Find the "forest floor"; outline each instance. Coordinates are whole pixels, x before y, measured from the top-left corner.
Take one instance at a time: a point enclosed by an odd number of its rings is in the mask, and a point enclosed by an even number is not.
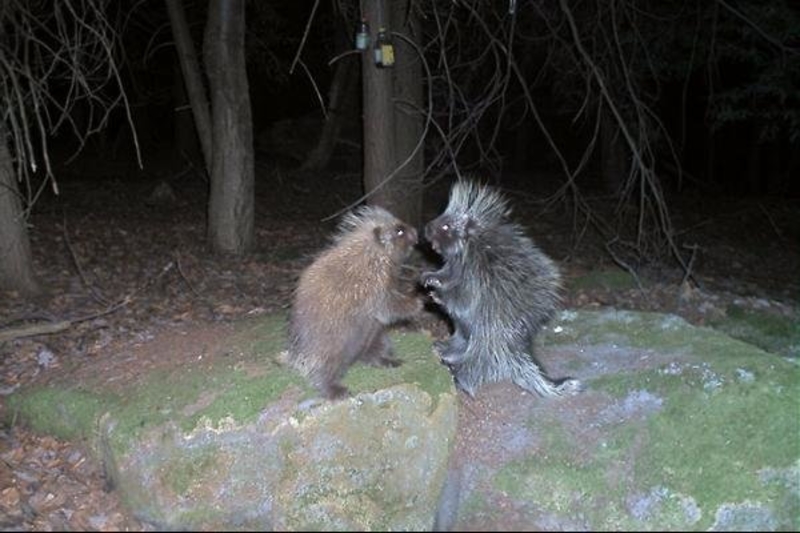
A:
[[[311,255],[325,245],[336,221],[321,220],[336,211],[345,198],[356,198],[343,184],[357,178],[328,176],[324,184],[312,178],[274,171],[257,186],[255,251],[242,260],[213,256],[205,245],[204,183],[185,176],[172,178],[170,191],[162,197],[152,194],[158,182],[146,179],[76,178],[62,180],[59,198],[43,196],[30,220],[36,273],[46,291],[40,298],[26,299],[12,293],[0,293],[0,331],[43,323],[62,323],[62,331],[0,342],[0,417],[5,396],[77,360],[86,365],[102,365],[120,342],[156,340],[159,333],[176,327],[191,328],[199,334],[186,336],[186,342],[202,342],[215,324],[237,320],[250,315],[288,309],[294,282]],[[674,313],[697,325],[723,314],[732,304],[782,316],[796,316],[800,300],[800,202],[775,199],[677,200],[670,205],[681,251],[696,249],[691,280],[684,280],[684,273],[665,253],[662,265],[639,268],[639,284],[575,284],[572,280],[616,267],[605,247],[588,231],[577,241],[583,227],[574,223],[571,211],[560,206],[544,209],[539,197],[523,195],[512,184],[509,188],[515,213],[543,250],[560,263],[566,281],[565,308],[613,307]],[[153,530],[130,515],[106,482],[102,470],[80,444],[38,434],[13,424],[0,426],[0,530],[133,530]],[[472,403],[467,415],[476,424],[496,410],[489,400]],[[425,220],[435,216],[441,204],[432,201]],[[149,342],[154,352],[164,352],[157,342]],[[486,526],[503,530],[503,523]],[[136,374],[136,367],[123,370]]]

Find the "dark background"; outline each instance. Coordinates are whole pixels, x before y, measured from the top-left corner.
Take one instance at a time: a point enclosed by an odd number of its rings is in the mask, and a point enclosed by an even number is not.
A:
[[[638,7],[648,15],[631,22],[627,30],[641,40],[630,48],[648,56],[645,60],[631,52],[629,66],[637,85],[637,94],[655,114],[650,128],[658,159],[655,165],[666,192],[692,195],[749,197],[767,195],[797,197],[800,193],[800,62],[797,6],[790,2],[738,2],[732,6],[745,20],[714,3],[698,7],[697,2],[645,2]],[[326,98],[334,67],[328,63],[350,47],[355,24],[353,7],[338,10],[332,2],[320,2],[300,56],[308,71],[298,65],[289,71],[310,17],[313,1],[248,3],[247,16],[248,71],[257,155],[262,163],[300,163],[305,149],[312,147],[322,119],[319,97]],[[130,133],[123,110],[116,110],[108,126],[61,175],[82,174],[80,160],[108,159],[110,145],[114,162],[130,164],[129,173],[152,175],[169,162],[174,173],[185,167],[186,143],[176,138],[176,118],[188,113],[165,9],[159,1],[115,4],[130,17],[121,35],[126,59],[124,73],[146,168],[136,169]],[[558,20],[557,8],[540,2],[518,2],[517,57],[543,120],[572,169],[576,166],[593,134],[595,118],[590,112],[579,112],[586,87],[559,55],[574,53],[567,41],[558,42],[549,36],[543,18]],[[463,170],[491,168],[494,180],[503,174],[549,170],[556,182],[564,179],[546,139],[522,105],[519,87],[511,82],[506,99],[507,111],[502,119],[489,113],[474,126],[484,140],[498,121],[500,128],[491,166],[478,155],[476,146],[466,147],[457,162]],[[599,33],[606,19],[585,3],[575,3],[573,11],[584,32],[587,48]],[[205,21],[205,2],[185,2],[185,7],[199,50]],[[360,172],[359,154],[341,146],[332,168],[339,171]],[[599,147],[594,148],[587,170],[579,174],[580,184],[590,190],[600,180]],[[627,96],[612,67],[607,81],[624,108]],[[74,148],[67,131],[51,146],[65,158]],[[477,79],[492,75],[493,64],[476,62],[470,68]],[[460,21],[478,49],[486,46],[465,18]],[[359,106],[354,107],[350,133],[359,143]],[[467,41],[445,45],[464,47],[464,61],[474,61]],[[505,25],[503,8],[492,13],[498,27]],[[429,134],[428,155],[439,148],[434,134]],[[601,67],[607,52],[598,46],[594,58]],[[437,49],[433,43],[429,60],[435,60]],[[478,85],[471,80],[463,84],[468,90]],[[280,142],[269,137],[277,129]],[[197,152],[187,154],[198,164]],[[435,92],[437,105],[444,96]],[[656,120],[664,126],[656,133]],[[355,61],[352,55],[338,61]]]

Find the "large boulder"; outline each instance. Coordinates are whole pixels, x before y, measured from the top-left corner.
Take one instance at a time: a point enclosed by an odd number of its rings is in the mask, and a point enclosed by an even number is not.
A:
[[[489,387],[461,413],[463,427],[472,429],[459,435],[457,461],[449,477],[450,508],[458,509],[442,519],[445,526],[458,529],[637,530],[800,530],[800,370],[796,359],[779,357],[710,329],[691,326],[677,316],[608,310],[593,312],[565,312],[541,338],[540,357],[553,376],[571,375],[585,380],[588,390],[575,397],[556,399],[533,398],[507,386]]]
[[[42,386],[20,392],[10,399],[20,418],[44,432],[85,439],[103,463],[108,475],[136,516],[158,527],[173,529],[363,530],[380,529],[428,530],[433,523],[438,497],[444,482],[456,424],[455,396],[450,376],[432,354],[429,336],[397,332],[393,337],[397,352],[406,362],[396,369],[355,366],[344,380],[355,396],[339,402],[321,401],[297,374],[278,363],[285,339],[284,317],[270,317],[235,326],[214,336],[217,340],[196,354],[197,344],[179,335],[159,339],[117,355],[118,365],[84,366]],[[152,344],[168,349],[153,359]],[[131,376],[131,364],[143,371]]]
[[[298,375],[277,363],[286,336],[283,317],[268,317],[212,332],[176,333],[98,360],[45,385],[19,391],[8,398],[17,419],[51,434],[88,439],[134,513],[158,526],[179,529],[387,530],[391,529],[556,530],[800,530],[800,369],[795,358],[774,355],[714,330],[692,326],[676,316],[611,310],[564,312],[538,340],[539,358],[552,377],[580,377],[588,388],[575,397],[545,399],[526,393],[508,382],[485,386],[472,398],[453,392],[451,376],[432,353],[428,335],[397,332],[393,338],[404,365],[396,370],[353,366],[345,382],[356,395],[341,402],[319,401]],[[199,348],[198,337],[204,335],[214,340]]]

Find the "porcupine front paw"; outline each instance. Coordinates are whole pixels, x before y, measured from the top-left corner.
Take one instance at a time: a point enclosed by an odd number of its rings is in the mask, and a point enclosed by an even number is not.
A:
[[[424,288],[433,290],[441,288],[443,284],[441,280],[438,276],[436,272],[426,272],[421,275],[421,283]]]
[[[444,285],[441,279],[433,272],[429,272],[422,275],[421,280],[422,287],[427,291],[427,296],[431,301],[440,306],[445,307],[444,301],[442,299],[440,293]]]

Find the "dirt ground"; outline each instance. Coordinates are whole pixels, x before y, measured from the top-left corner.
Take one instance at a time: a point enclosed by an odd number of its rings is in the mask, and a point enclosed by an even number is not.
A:
[[[127,342],[149,345],[154,357],[178,349],[187,354],[198,350],[228,324],[244,317],[288,308],[295,280],[312,253],[323,247],[336,221],[326,219],[354,193],[343,185],[353,177],[328,176],[324,183],[270,169],[258,183],[255,251],[243,260],[212,256],[205,246],[204,182],[188,175],[169,177],[156,195],[158,180],[134,178],[123,180],[100,176],[64,179],[59,198],[44,195],[30,221],[36,272],[46,292],[37,299],[26,299],[12,293],[0,293],[0,332],[28,325],[61,324],[61,331],[14,339],[0,344],[0,412],[7,394],[69,366],[113,365],[122,379],[132,379],[142,371],[142,361],[114,357]],[[573,279],[615,266],[605,247],[587,232],[582,239],[569,209],[559,205],[546,209],[536,196],[512,194],[515,211],[540,246],[561,265],[566,282],[565,308],[615,307],[673,312],[698,325],[724,312],[730,303],[788,316],[800,303],[800,201],[771,199],[676,201],[672,217],[684,250],[696,249],[692,280],[682,282],[685,273],[667,258],[660,266],[640,268],[640,286],[576,285]],[[124,510],[100,468],[80,445],[31,432],[13,423],[0,427],[0,530],[62,530],[152,530]],[[462,399],[459,450],[473,450],[491,461],[492,447],[477,451],[467,444],[512,423],[514,409],[502,407],[518,393],[509,385],[499,383],[478,400]],[[181,346],[164,346],[174,330],[188,331]],[[520,528],[510,516],[508,524],[475,525],[482,529]],[[438,208],[433,201],[426,214],[431,219]]]

